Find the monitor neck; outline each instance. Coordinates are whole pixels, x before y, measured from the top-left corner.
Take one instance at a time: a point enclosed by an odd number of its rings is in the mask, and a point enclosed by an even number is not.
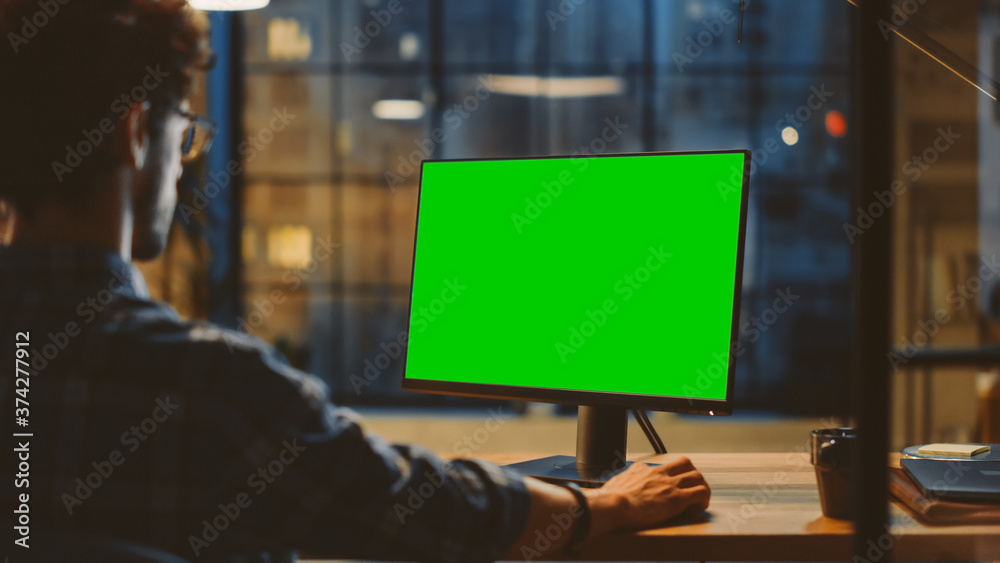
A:
[[[628,413],[625,407],[579,405],[578,410],[576,461],[577,469],[581,476],[588,479],[596,479],[602,474],[617,472],[625,467]]]

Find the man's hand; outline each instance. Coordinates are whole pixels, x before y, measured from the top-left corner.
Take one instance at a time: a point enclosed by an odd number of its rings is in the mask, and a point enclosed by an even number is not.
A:
[[[591,537],[617,529],[646,527],[662,523],[677,516],[699,514],[708,508],[711,492],[703,476],[685,456],[657,466],[651,466],[644,463],[634,463],[625,471],[611,479],[603,487],[585,491],[591,505],[593,521]]]
[[[709,506],[710,490],[701,473],[695,469],[689,459],[681,457],[658,466],[636,463],[610,480],[600,489],[584,489],[591,513],[591,525],[588,537],[594,537],[618,530],[654,526],[680,515],[694,515],[704,511]],[[539,535],[546,534],[558,515],[575,514],[576,498],[565,488],[526,478],[525,483],[531,495],[531,510],[528,523],[521,537],[508,552],[509,558],[522,559],[525,553],[552,552],[562,547],[570,539],[572,526],[555,537],[548,535],[539,540]]]

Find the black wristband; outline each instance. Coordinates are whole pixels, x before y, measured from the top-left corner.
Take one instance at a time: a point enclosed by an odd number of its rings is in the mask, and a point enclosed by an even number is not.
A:
[[[591,523],[591,512],[587,500],[580,487],[575,482],[568,482],[561,484],[573,494],[579,507],[575,513],[571,513],[577,521],[573,527],[571,536],[568,542],[564,545],[563,550],[567,555],[576,556],[576,548],[586,539],[589,534]]]

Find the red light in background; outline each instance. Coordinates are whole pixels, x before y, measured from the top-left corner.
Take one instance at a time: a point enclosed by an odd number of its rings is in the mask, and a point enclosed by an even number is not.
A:
[[[838,138],[843,137],[847,131],[847,122],[845,116],[840,111],[834,110],[827,113],[825,117],[825,126],[828,133],[832,136]]]

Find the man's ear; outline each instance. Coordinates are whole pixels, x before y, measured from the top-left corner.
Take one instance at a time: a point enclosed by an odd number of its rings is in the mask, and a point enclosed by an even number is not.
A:
[[[14,232],[16,225],[16,216],[13,208],[9,203],[0,198],[0,246],[9,245],[12,241]]]
[[[125,119],[126,124],[125,138],[127,142],[126,153],[127,162],[136,170],[142,169],[149,151],[149,123],[150,103],[146,101],[130,106],[128,114]]]

